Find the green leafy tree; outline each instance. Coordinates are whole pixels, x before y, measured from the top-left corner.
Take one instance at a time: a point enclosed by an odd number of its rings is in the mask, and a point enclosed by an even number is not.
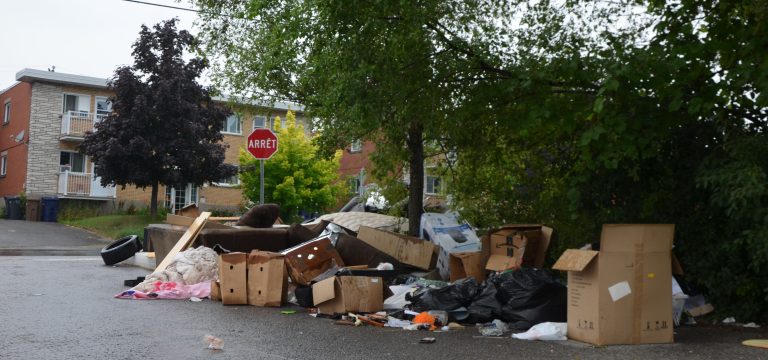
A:
[[[212,101],[210,88],[204,87],[195,81],[208,66],[203,58],[182,59],[185,51],[198,43],[188,31],[176,29],[176,18],[155,25],[152,29],[142,25],[139,38],[133,45],[134,66],[119,66],[107,87],[116,94],[109,100],[113,103],[112,113],[94,126],[96,131],[87,134],[79,149],[91,157],[103,185],[135,186],[141,188],[151,187],[151,215],[157,215],[158,189],[160,185],[177,185],[183,183],[193,183],[197,185],[235,175],[235,167],[223,164],[225,147],[222,143],[221,124],[231,110]]]
[[[303,125],[296,123],[295,115],[289,111],[286,117],[286,127],[281,126],[281,121],[279,117],[275,119],[275,130],[279,143],[279,150],[265,164],[264,198],[266,202],[273,202],[280,205],[282,218],[287,221],[296,221],[300,210],[308,213],[324,211],[335,203],[344,186],[338,180],[340,152],[329,160],[318,156],[318,148],[306,135]],[[259,198],[260,179],[259,160],[255,159],[242,147],[240,153],[241,178],[244,194],[251,201],[258,202]]]

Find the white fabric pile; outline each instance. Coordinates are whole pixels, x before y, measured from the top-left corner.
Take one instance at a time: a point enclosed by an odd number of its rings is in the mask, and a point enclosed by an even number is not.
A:
[[[156,281],[169,282],[175,282],[179,284],[189,285],[207,281],[214,281],[218,279],[218,267],[217,260],[218,256],[215,251],[207,247],[201,246],[194,249],[188,249],[175,255],[174,261],[170,263],[164,271],[149,274],[143,282],[133,288],[135,290],[147,292],[152,290]]]

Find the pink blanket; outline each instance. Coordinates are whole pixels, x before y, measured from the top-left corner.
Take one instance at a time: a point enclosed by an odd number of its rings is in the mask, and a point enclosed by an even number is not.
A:
[[[187,285],[179,284],[175,282],[164,282],[158,281],[154,283],[154,289],[148,293],[131,289],[127,290],[115,295],[116,298],[129,299],[181,299],[185,300],[192,297],[203,298],[210,296],[210,281],[203,282],[195,284]]]

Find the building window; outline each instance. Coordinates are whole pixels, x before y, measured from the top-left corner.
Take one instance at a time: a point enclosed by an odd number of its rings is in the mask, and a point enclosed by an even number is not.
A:
[[[175,214],[183,207],[193,203],[197,203],[198,199],[198,194],[197,187],[190,183],[185,186],[183,185],[176,187],[166,186],[165,203],[168,210]]]
[[[237,172],[232,176],[228,178],[213,183],[213,185],[217,186],[228,187],[235,187],[240,185],[239,172],[239,166],[238,168],[238,172]]]
[[[4,104],[4,108],[3,115],[4,113],[3,120],[3,124],[7,124],[10,122],[11,108],[11,103],[12,102],[8,101]]]
[[[222,133],[231,134],[235,134],[239,135],[242,134],[242,121],[238,115],[234,114],[229,116],[223,121],[222,126]]]
[[[350,146],[350,152],[354,153],[361,152],[362,150],[362,141],[359,139],[355,140],[353,140]]]
[[[0,176],[4,177],[7,173],[7,152],[5,152],[0,155]]]
[[[98,96],[95,98],[96,110],[96,121],[100,121],[107,117],[111,113],[112,109],[112,104],[107,97],[102,97]]]
[[[349,191],[350,195],[355,195],[359,194],[360,188],[360,178],[358,177],[353,177],[348,179],[348,181]]]
[[[84,95],[64,94],[63,99],[63,104],[62,113],[77,112],[77,116],[87,117],[90,110],[90,95]]]
[[[254,116],[253,123],[253,128],[254,130],[258,128],[266,128],[267,126],[267,116],[258,115]]]
[[[442,193],[442,180],[440,176],[428,175],[426,177],[425,192],[426,194],[435,195]]]
[[[71,152],[62,151],[60,154],[60,172],[70,171],[76,173],[84,173],[85,167],[85,156],[79,153],[75,152]]]

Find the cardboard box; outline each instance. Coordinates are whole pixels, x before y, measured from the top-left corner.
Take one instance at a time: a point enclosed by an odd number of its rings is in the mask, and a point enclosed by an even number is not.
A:
[[[546,252],[548,248],[552,237],[553,229],[539,224],[510,224],[502,226],[497,230],[490,233],[490,254],[485,269],[493,271],[503,271],[509,269],[515,269],[523,266],[530,267],[542,268],[546,257]]]
[[[249,305],[279,307],[286,301],[288,285],[287,273],[283,255],[279,253],[253,250],[248,257],[247,299]]]
[[[450,279],[450,253],[472,252],[480,251],[481,247],[480,240],[470,226],[466,223],[460,224],[455,217],[446,214],[432,213],[422,213],[421,223],[422,237],[427,240],[429,240],[439,247],[439,252],[436,266],[439,271],[442,279]]]
[[[289,275],[295,284],[302,285],[310,285],[311,280],[334,266],[343,267],[344,263],[341,257],[327,236],[309,241],[281,252],[285,257],[285,262],[288,268]]]
[[[210,299],[213,301],[221,301],[221,286],[219,281],[211,281],[211,288]]]
[[[388,263],[392,264],[394,270],[399,273],[406,272],[410,267],[402,263],[394,257],[378,249],[354,236],[343,234],[339,234],[336,243],[336,249],[342,259],[347,266],[362,266],[365,268],[375,268],[381,263]]]
[[[219,255],[219,274],[221,293],[221,298],[222,304],[229,305],[234,305],[247,304],[247,282],[246,278],[247,254],[236,252],[225,254]]]
[[[600,251],[580,250],[566,250],[555,264],[554,269],[568,271],[568,338],[598,345],[669,343],[673,342],[672,295],[672,261],[671,252],[675,225],[667,224],[651,225],[603,225]]]
[[[418,238],[372,228],[365,226],[360,226],[357,237],[361,240],[381,251],[395,258],[404,264],[410,265],[425,270],[430,270],[433,263],[433,259],[436,255],[436,246],[432,243]]]
[[[454,253],[450,254],[450,276],[449,281],[452,282],[468,277],[474,277],[479,282],[485,281],[486,277],[486,273],[485,266],[487,257],[481,252],[465,252],[463,253]]]
[[[383,310],[383,280],[378,277],[356,276],[335,276],[316,283],[312,285],[313,302],[318,309],[318,313],[328,314],[354,312],[362,312],[369,313]]]

